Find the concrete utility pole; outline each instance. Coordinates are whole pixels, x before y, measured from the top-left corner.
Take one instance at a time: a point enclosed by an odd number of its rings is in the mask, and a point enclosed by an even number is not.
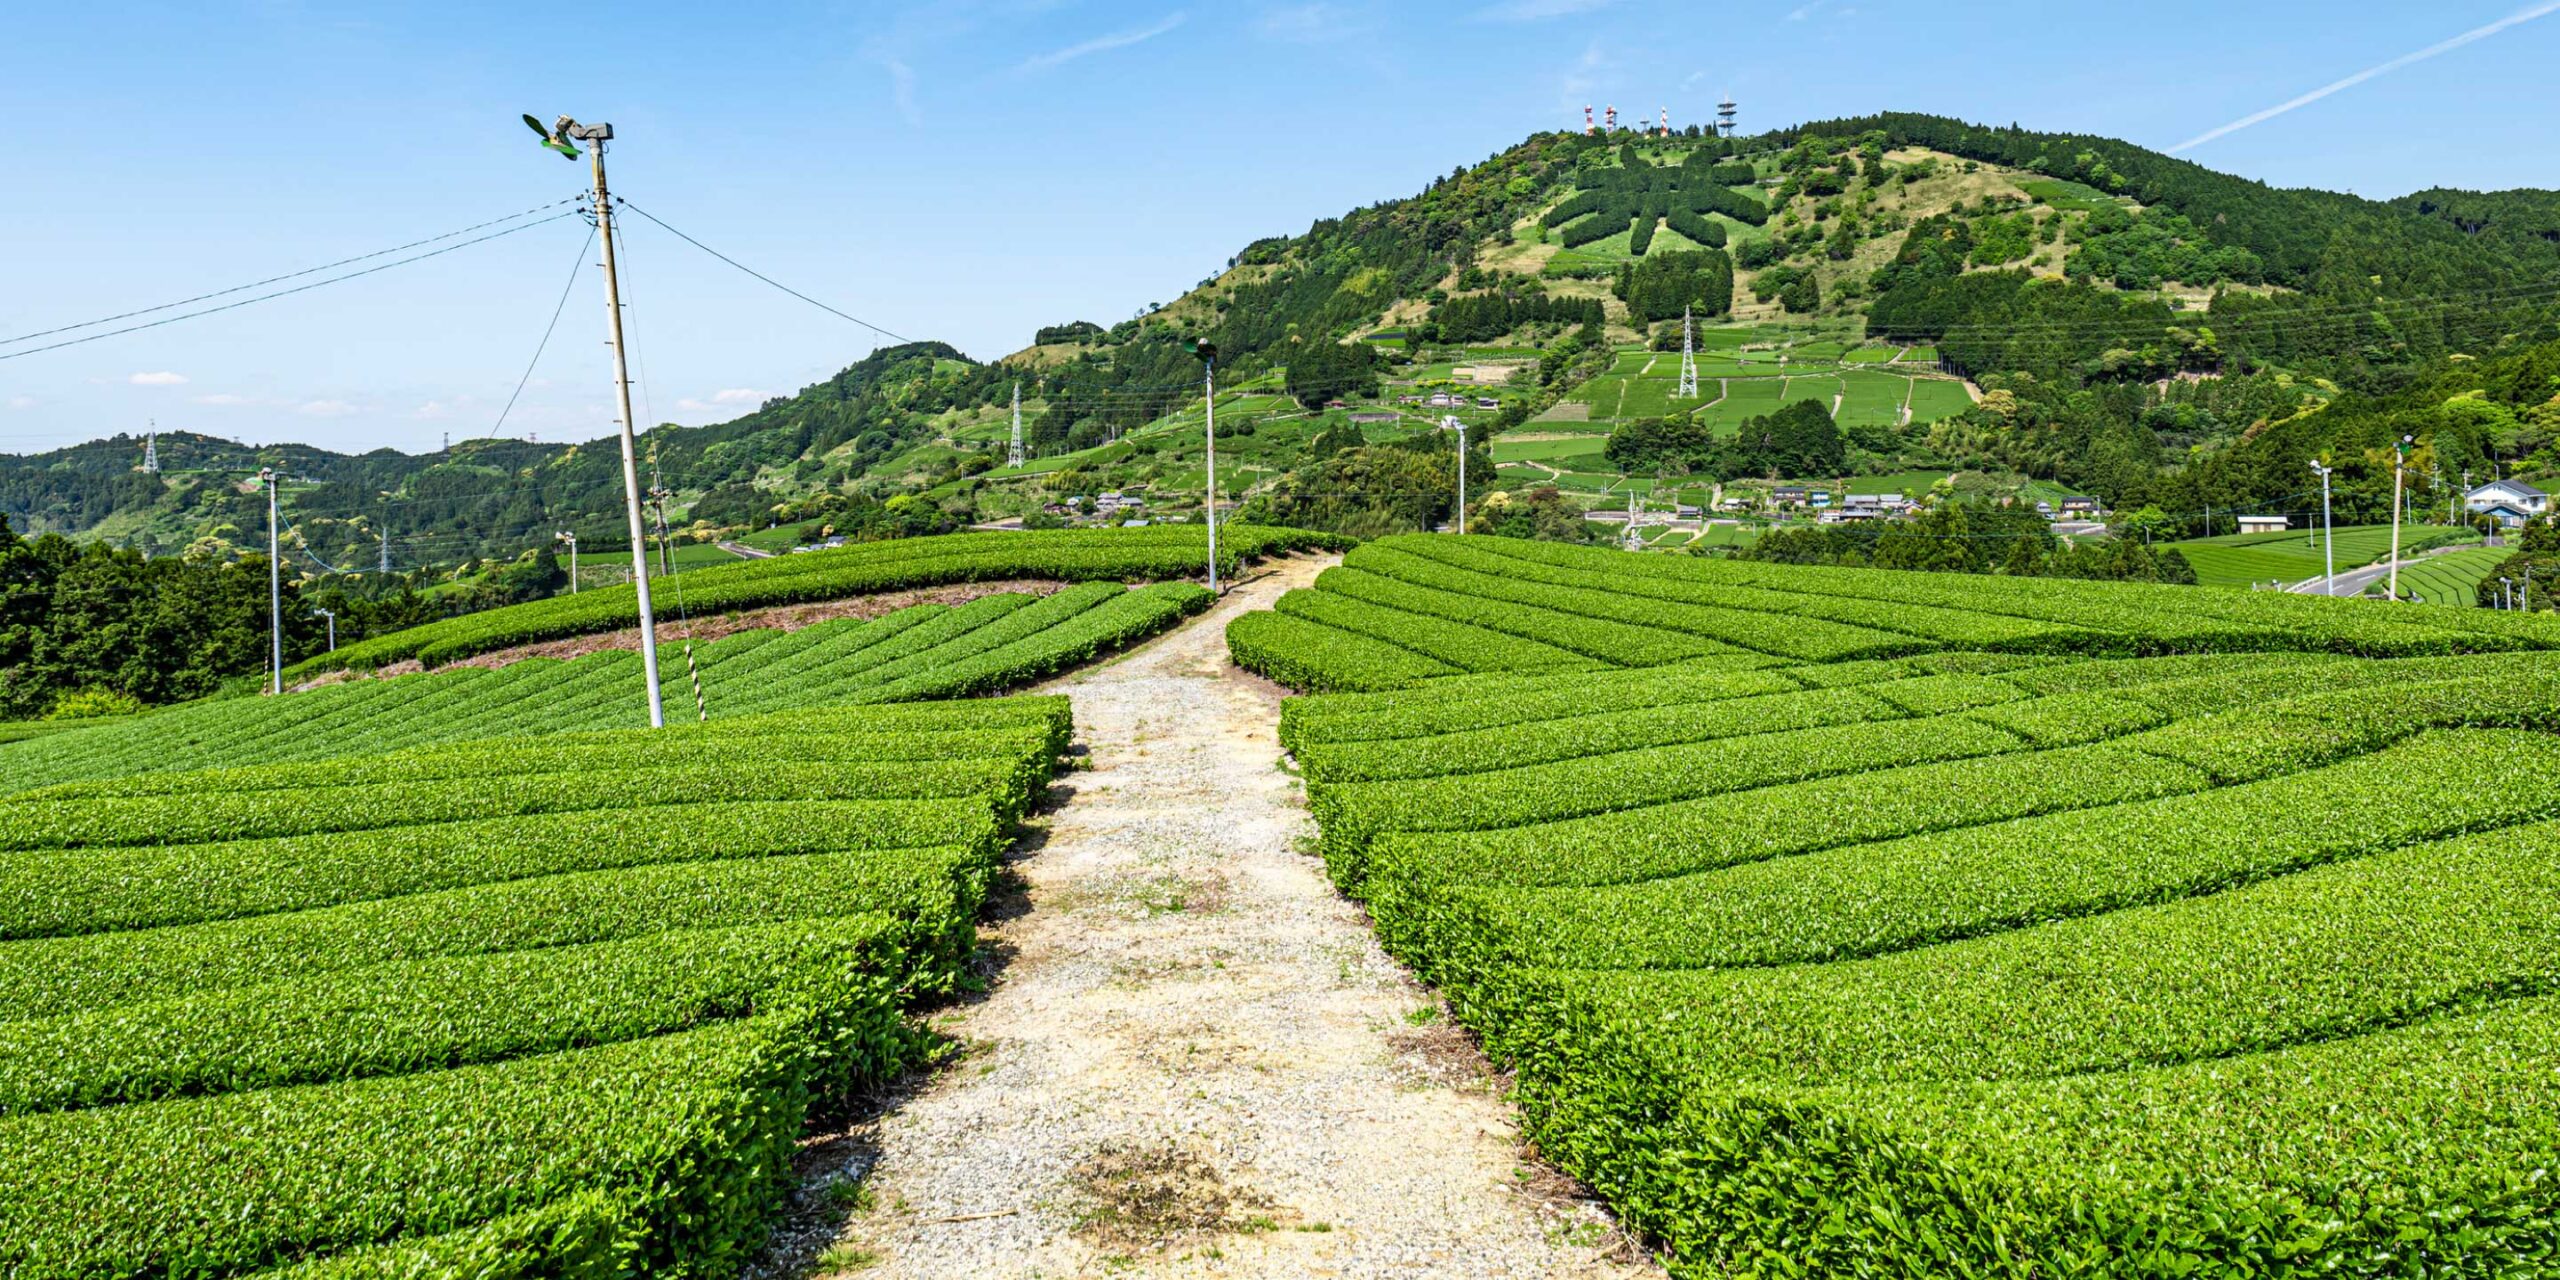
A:
[[[320,616],[327,620],[328,651],[333,653],[335,648],[334,627],[334,612],[325,608],[315,608],[314,612],[315,616]]]
[[[2331,521],[2331,474],[2333,469],[2315,460],[2310,466],[2320,476],[2322,487],[2322,540],[2324,545],[2326,569],[2324,581],[2324,594],[2334,596],[2336,592],[2333,537]]]
[[[528,115],[527,122],[539,134],[548,133],[544,145],[574,160],[577,155],[575,144],[584,141],[590,148],[597,229],[603,248],[602,264],[620,431],[621,457],[650,727],[664,728],[646,539],[637,471],[637,450],[617,274],[616,241],[611,220],[612,203],[605,173],[605,145],[615,137],[611,124],[581,124],[563,114],[547,132]]]
[[[1204,364],[1204,412],[1206,419],[1206,492],[1204,510],[1208,536],[1208,588],[1214,596],[1218,590],[1216,536],[1217,517],[1216,502],[1214,407],[1214,372],[1217,349],[1214,343],[1194,338],[1185,340],[1184,347]]]
[[[281,695],[281,641],[280,574],[277,491],[278,476],[273,468],[262,468],[259,474],[260,483],[267,489],[270,561],[271,667],[270,695]]]
[[[566,544],[569,550],[570,560],[569,575],[571,579],[571,591],[573,595],[578,593],[580,584],[578,566],[577,536],[572,531],[561,531],[556,534],[556,539]]]
[[[1457,510],[1452,532],[1462,534],[1466,533],[1466,498],[1467,424],[1454,414],[1444,418],[1444,427],[1456,431],[1458,440]]]
[[[2414,441],[2414,436],[2406,435],[2395,447],[2392,536],[2391,544],[2388,595],[2394,602],[2400,598],[2397,585],[2400,551],[2400,530],[2402,511],[2405,466],[2408,449]]]

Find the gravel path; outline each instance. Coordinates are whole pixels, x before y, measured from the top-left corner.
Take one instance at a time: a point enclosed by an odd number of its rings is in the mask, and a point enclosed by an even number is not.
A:
[[[1512,1115],[1482,1057],[1376,943],[1360,910],[1337,894],[1303,844],[1312,834],[1297,782],[1277,765],[1277,690],[1226,661],[1224,624],[1311,579],[1329,560],[1285,560],[1242,584],[1206,616],[1119,661],[1063,680],[1092,767],[1067,776],[1045,838],[1015,860],[1028,900],[984,933],[1004,962],[988,995],[943,1019],[967,1054],[851,1134],[812,1146],[810,1200],[845,1206],[784,1234],[774,1271],[892,1277],[1236,1276],[1241,1277],[1615,1277],[1659,1274],[1596,1207],[1523,1155]],[[828,1182],[866,1174],[865,1194],[822,1194]]]

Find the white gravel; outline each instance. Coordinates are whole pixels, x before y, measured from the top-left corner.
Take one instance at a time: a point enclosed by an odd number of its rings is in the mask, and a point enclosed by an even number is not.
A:
[[[1278,766],[1276,688],[1231,667],[1222,641],[1226,621],[1312,579],[1326,560],[1287,560],[1238,586],[1208,615],[1116,662],[1064,680],[1092,767],[1064,778],[1071,796],[1048,816],[1048,838],[1017,859],[1031,909],[986,929],[1005,961],[987,997],[955,1008],[941,1024],[971,1049],[813,1161],[832,1176],[867,1173],[871,1199],[841,1222],[838,1262],[869,1256],[861,1277],[1281,1276],[1294,1277],[1530,1277],[1659,1275],[1598,1209],[1523,1157],[1512,1114],[1466,1038],[1435,1021],[1436,1002],[1378,949],[1361,910],[1335,892],[1304,844],[1313,834],[1296,782]],[[1209,1228],[1116,1223],[1091,1160],[1176,1152],[1194,1220],[1207,1193]],[[804,1237],[791,1252],[805,1256],[828,1241]]]

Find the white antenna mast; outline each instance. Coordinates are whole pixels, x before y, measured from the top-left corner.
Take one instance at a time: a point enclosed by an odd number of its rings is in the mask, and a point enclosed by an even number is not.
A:
[[[156,420],[150,420],[150,426],[146,436],[146,448],[140,469],[144,474],[156,474],[160,471],[156,453]]]

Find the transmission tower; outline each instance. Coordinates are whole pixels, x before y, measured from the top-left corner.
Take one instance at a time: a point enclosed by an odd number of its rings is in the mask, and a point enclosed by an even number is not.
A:
[[[1017,470],[1024,465],[1024,447],[1020,408],[1019,381],[1014,384],[1012,399],[1012,424],[1008,466]]]
[[[387,526],[379,532],[379,572],[387,576],[391,571],[391,564],[388,546],[388,535]]]
[[[1737,105],[1728,93],[1718,105],[1718,121],[1716,127],[1719,137],[1731,137],[1736,127]]]
[[[1683,399],[1695,399],[1699,397],[1697,368],[1694,355],[1694,337],[1690,309],[1684,305],[1681,370],[1676,396]]]
[[[156,474],[160,471],[156,453],[156,419],[146,434],[146,447],[140,468],[141,473]]]

